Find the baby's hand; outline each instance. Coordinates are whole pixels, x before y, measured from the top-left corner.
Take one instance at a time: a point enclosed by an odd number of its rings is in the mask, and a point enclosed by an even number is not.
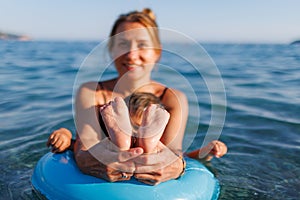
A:
[[[50,145],[52,148],[51,152],[56,153],[62,152],[69,148],[71,144],[72,134],[68,129],[62,128],[52,132],[52,133],[49,137],[47,143],[48,148]]]
[[[227,147],[223,142],[216,140],[212,141],[207,145],[213,148],[211,150],[209,153],[209,154],[213,156],[209,156],[208,156],[206,160],[208,161],[209,160],[213,158],[211,157],[214,156],[218,158],[222,157],[223,156],[227,153]]]
[[[199,159],[202,161],[209,161],[214,157],[220,158],[221,157],[227,153],[227,147],[223,142],[216,140],[214,140],[210,142],[205,147],[195,150],[191,152],[186,153],[186,155],[190,157],[195,159]]]

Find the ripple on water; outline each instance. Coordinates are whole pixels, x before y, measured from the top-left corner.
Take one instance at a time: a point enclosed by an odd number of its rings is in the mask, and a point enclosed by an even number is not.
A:
[[[207,165],[220,181],[221,189],[220,199],[224,200],[239,199],[297,199],[300,195],[298,187],[300,183],[300,165],[299,161],[300,149],[300,127],[299,114],[300,110],[299,69],[299,48],[283,45],[206,44],[206,48],[216,63],[222,75],[225,86],[227,98],[227,112],[225,124],[220,139],[228,145],[228,154],[221,159],[214,159]],[[30,42],[26,43],[6,42],[1,42],[0,55],[0,90],[1,94],[0,107],[0,161],[0,199],[36,199],[31,191],[30,178],[34,166],[40,157],[49,151],[45,145],[47,138],[52,131],[61,127],[66,127],[74,130],[74,126],[72,114],[72,99],[73,85],[78,67],[81,61],[97,43],[57,42]],[[171,60],[167,57],[163,61],[163,65],[172,66],[183,74],[192,86],[193,91],[186,89],[186,85],[175,79],[162,79],[166,82],[169,81],[181,90],[186,91],[189,98],[195,91],[197,98],[191,101],[191,123],[186,138],[192,141],[191,149],[196,149],[201,145],[211,119],[211,96],[204,81],[182,61]],[[200,122],[197,121],[197,113],[193,109],[200,106]],[[215,78],[209,71],[203,73],[211,80]],[[92,71],[84,77],[94,77]],[[195,61],[200,61],[196,54]],[[110,72],[109,77],[113,76],[114,72]],[[197,135],[192,131],[197,129]],[[163,73],[167,71],[162,67]],[[184,51],[189,51],[185,46]],[[161,75],[158,69],[157,75]]]

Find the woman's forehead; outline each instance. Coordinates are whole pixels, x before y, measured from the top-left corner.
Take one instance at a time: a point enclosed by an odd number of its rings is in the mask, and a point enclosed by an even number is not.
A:
[[[114,36],[116,40],[149,40],[151,39],[147,29],[142,25],[140,23],[134,22],[135,23],[130,22],[126,22],[121,24],[120,24],[118,28],[117,29],[117,34]]]

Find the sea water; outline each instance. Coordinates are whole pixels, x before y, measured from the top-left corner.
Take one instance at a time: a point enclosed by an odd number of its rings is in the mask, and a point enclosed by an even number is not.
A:
[[[221,130],[220,140],[227,144],[228,152],[222,159],[214,159],[206,165],[215,175],[220,182],[221,188],[220,199],[297,199],[300,195],[299,187],[300,183],[300,89],[300,46],[284,44],[201,44],[203,48],[211,58],[210,64],[206,65],[194,48],[181,43],[168,44],[170,49],[181,50],[188,58],[184,62],[168,51],[163,52],[161,63],[153,73],[154,77],[168,86],[177,88],[186,93],[190,104],[190,116],[184,142],[184,150],[192,150],[201,146],[206,135],[213,122],[212,108],[217,108],[217,115],[225,118],[219,130]],[[75,131],[72,109],[73,90],[80,70],[89,53],[97,46],[97,42],[34,41],[30,42],[0,41],[0,163],[0,199],[35,199],[30,180],[35,165],[41,156],[50,150],[46,146],[47,138],[52,131],[61,127],[65,127]],[[85,67],[82,71],[86,72],[80,81],[88,80],[101,66]],[[215,84],[209,85],[209,81],[220,85],[221,90],[215,95],[210,90]],[[215,68],[219,71],[220,77],[210,71]],[[107,70],[108,76],[113,77],[115,72]]]

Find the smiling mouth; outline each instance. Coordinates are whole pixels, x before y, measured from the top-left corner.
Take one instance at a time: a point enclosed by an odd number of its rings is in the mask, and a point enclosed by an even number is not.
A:
[[[123,66],[128,70],[130,71],[135,69],[139,67],[140,67],[140,65],[132,64],[124,64]]]

